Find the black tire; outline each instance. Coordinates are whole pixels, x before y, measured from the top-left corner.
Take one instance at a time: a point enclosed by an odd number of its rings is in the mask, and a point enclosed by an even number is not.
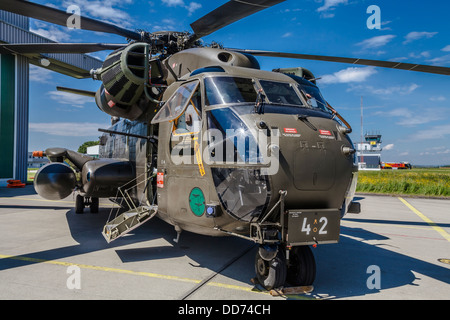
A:
[[[316,275],[316,265],[314,256],[312,251],[309,246],[299,246],[293,248],[289,253],[289,266],[287,272],[287,282],[294,286],[308,286],[312,285],[315,279]]]
[[[90,210],[91,213],[98,213],[99,211],[99,198],[92,197],[91,199]]]
[[[270,290],[276,288],[282,287],[286,280],[287,271],[286,260],[282,251],[283,250],[279,250],[276,256],[272,260],[268,261],[264,260],[260,255],[258,250],[255,259],[255,270],[257,278],[259,282],[265,289]]]
[[[78,214],[82,214],[84,211],[84,206],[85,208],[84,201],[84,197],[80,195],[76,195],[75,204],[75,212]]]

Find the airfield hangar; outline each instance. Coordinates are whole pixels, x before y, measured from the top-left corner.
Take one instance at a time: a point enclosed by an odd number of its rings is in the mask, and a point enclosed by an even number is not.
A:
[[[0,181],[0,186],[5,186],[7,180],[12,179],[26,182],[27,176],[29,111],[29,65],[31,64],[77,78],[81,77],[91,70],[101,67],[102,61],[88,55],[80,54],[45,54],[37,53],[22,55],[9,50],[0,50]],[[29,18],[0,10],[0,43],[47,43],[56,42],[30,31],[30,25]]]

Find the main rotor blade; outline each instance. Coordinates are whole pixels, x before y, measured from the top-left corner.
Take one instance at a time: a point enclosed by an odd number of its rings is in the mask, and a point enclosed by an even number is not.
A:
[[[228,25],[255,13],[285,1],[285,0],[232,0],[199,19],[190,25],[194,32],[194,40],[195,40],[210,34]]]
[[[448,67],[424,65],[418,64],[397,62],[365,59],[339,57],[318,55],[314,55],[291,53],[278,52],[255,50],[227,49],[232,51],[249,54],[257,56],[277,57],[284,58],[289,58],[311,60],[334,62],[380,67],[428,73],[446,75],[450,75],[450,68]]]
[[[60,10],[24,0],[0,0],[0,10],[3,10],[48,22],[63,26],[67,26],[68,20],[73,14]],[[108,23],[86,17],[80,16],[80,28],[86,30],[117,34],[135,40],[140,40],[141,36],[139,33]]]
[[[0,52],[7,50],[9,54],[10,53],[24,54],[35,53],[76,53],[81,54],[94,52],[106,50],[115,50],[122,47],[126,46],[128,44],[115,44],[93,43],[27,43],[25,44],[4,44],[0,45]]]
[[[96,92],[84,90],[71,88],[57,86],[57,91],[66,92],[79,95],[90,97],[95,97]]]

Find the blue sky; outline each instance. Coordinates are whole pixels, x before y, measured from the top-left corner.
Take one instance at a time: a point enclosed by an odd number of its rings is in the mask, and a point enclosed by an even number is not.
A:
[[[448,19],[450,1],[400,1],[350,0],[289,0],[235,23],[204,38],[205,43],[216,41],[227,47],[364,58],[446,66],[450,68],[450,31]],[[382,161],[407,161],[417,165],[450,165],[450,76],[438,75],[335,63],[288,59],[258,58],[263,70],[301,66],[310,70],[319,78],[318,84],[329,103],[343,115],[353,128],[352,138],[355,143],[360,140],[361,124],[361,96],[364,104],[364,132],[381,132],[383,139]],[[106,128],[111,118],[98,109],[93,99],[57,92],[56,85],[96,91],[101,83],[90,79],[78,80],[36,67],[30,67],[30,127],[29,150],[44,149],[48,147],[67,147],[75,150],[85,141],[98,139],[97,127]],[[79,6],[83,15],[115,23],[130,29],[191,31],[189,24],[228,1],[196,0],[94,0],[37,0],[33,2],[54,6],[64,10],[73,3]],[[32,31],[61,42],[126,42],[122,37],[79,30],[73,30],[32,20],[31,25]],[[381,15],[381,29],[369,29],[366,24],[370,16],[366,9],[371,5],[378,5]],[[102,59],[108,55],[106,51],[92,54]]]

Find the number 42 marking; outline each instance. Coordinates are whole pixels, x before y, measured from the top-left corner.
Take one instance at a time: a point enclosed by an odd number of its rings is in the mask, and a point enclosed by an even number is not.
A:
[[[306,232],[306,235],[309,235],[311,231],[311,224],[307,223],[308,218],[304,218],[301,230],[302,232]],[[323,223],[319,231],[319,233],[320,235],[327,234],[327,230],[325,230],[328,221],[326,217],[322,217],[319,221],[321,223]],[[313,232],[316,233],[317,233],[317,227],[314,226],[313,228]],[[314,225],[317,224],[317,219],[315,219],[314,224]]]

